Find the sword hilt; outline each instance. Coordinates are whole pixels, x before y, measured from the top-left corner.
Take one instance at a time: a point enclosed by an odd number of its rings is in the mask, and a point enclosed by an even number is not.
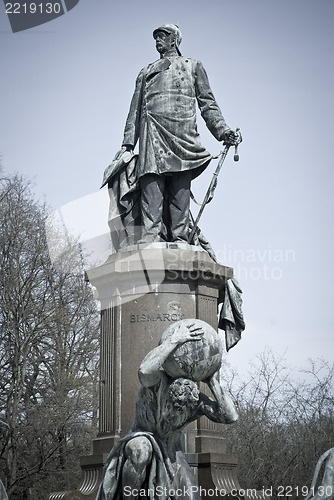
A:
[[[239,161],[238,146],[239,145],[235,145],[235,149],[234,160],[235,162]]]
[[[235,162],[239,161],[238,147],[239,145],[242,141],[242,137],[240,132],[240,128],[236,128],[236,133],[238,134],[238,138],[236,144],[235,142],[235,147],[234,160]]]

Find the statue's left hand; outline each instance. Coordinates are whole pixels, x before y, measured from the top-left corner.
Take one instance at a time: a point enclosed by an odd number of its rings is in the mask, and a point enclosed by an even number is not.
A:
[[[204,334],[204,330],[200,327],[196,326],[194,323],[190,323],[186,325],[183,324],[178,326],[173,333],[170,338],[170,342],[173,344],[181,344],[187,342],[187,341],[200,340]]]

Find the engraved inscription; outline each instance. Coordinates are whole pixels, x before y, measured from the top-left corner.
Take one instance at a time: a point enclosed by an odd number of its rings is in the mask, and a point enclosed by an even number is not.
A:
[[[150,314],[130,314],[130,323],[141,322],[162,321],[178,321],[184,318],[182,313],[171,313],[173,314],[165,313],[152,313]]]
[[[182,312],[181,302],[177,301],[172,301],[167,304],[167,313],[154,313],[130,314],[130,323],[141,322],[162,321],[166,321],[170,322],[182,320],[184,316]]]

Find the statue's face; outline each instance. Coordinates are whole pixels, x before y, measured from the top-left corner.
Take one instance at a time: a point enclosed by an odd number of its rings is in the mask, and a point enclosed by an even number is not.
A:
[[[155,35],[156,44],[156,48],[159,53],[163,54],[168,51],[174,47],[175,47],[175,38],[173,34],[172,33],[168,33],[164,31],[158,31]]]

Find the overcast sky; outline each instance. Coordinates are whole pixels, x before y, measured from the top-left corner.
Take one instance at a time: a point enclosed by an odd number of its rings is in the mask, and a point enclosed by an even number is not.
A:
[[[239,151],[240,161],[234,164],[231,152],[223,168],[215,198],[203,214],[201,226],[222,263],[233,267],[244,291],[244,310],[247,327],[242,340],[228,355],[230,362],[242,367],[267,345],[277,352],[286,352],[288,362],[297,368],[305,368],[308,358],[322,357],[333,363],[333,170],[334,6],[333,0],[206,0],[172,0],[165,2],[154,0],[80,0],[77,6],[61,17],[40,27],[13,34],[2,2],[0,6],[1,87],[0,120],[0,150],[6,171],[22,173],[35,181],[35,193],[55,210],[60,208],[70,224],[81,232],[84,240],[107,233],[108,194],[106,188],[99,191],[104,169],[111,161],[122,141],[124,124],[139,69],[158,58],[151,32],[162,23],[179,23],[183,36],[181,48],[183,55],[201,60],[206,68],[213,91],[229,126],[241,128],[244,139]],[[202,142],[211,153],[217,154],[221,147],[199,119]],[[213,164],[193,186],[195,195],[201,198],[212,174]]]

